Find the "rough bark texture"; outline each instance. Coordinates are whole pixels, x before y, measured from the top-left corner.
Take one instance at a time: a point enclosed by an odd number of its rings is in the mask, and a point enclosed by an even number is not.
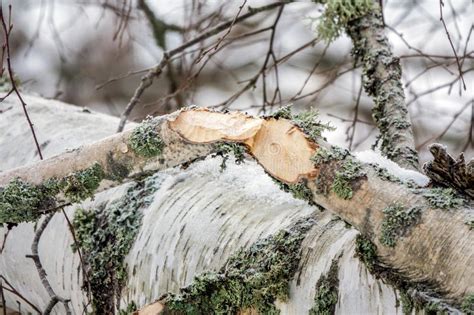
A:
[[[238,166],[231,162],[223,172],[219,171],[220,158],[208,159],[191,164],[186,170],[174,168],[157,175],[156,190],[153,203],[143,211],[143,218],[139,232],[127,257],[128,282],[122,293],[121,308],[125,309],[132,300],[139,307],[151,303],[167,292],[179,293],[179,289],[192,283],[194,276],[207,271],[219,270],[233,254],[241,248],[247,249],[258,240],[276,233],[299,219],[312,216],[317,222],[307,233],[301,245],[301,252],[297,270],[289,284],[289,300],[275,303],[282,314],[304,314],[315,305],[316,285],[320,277],[328,272],[334,259],[339,259],[337,303],[335,307],[336,314],[358,313],[363,314],[402,314],[399,291],[374,278],[356,257],[354,240],[358,232],[326,211],[322,212],[280,190],[256,163],[248,161]],[[83,112],[76,107],[71,107],[52,101],[32,97],[28,100],[30,112],[42,139],[48,139],[44,152],[46,157],[54,156],[73,146],[78,146],[114,133],[118,120],[100,114]],[[81,289],[83,278],[78,255],[71,250],[72,240],[64,216],[56,214],[46,228],[39,244],[39,254],[52,287],[62,296],[70,298],[73,314],[81,314],[88,297]],[[24,296],[41,309],[46,307],[50,297],[42,286],[32,260],[26,258],[34,236],[34,223],[21,223],[10,231],[0,258],[0,273]],[[12,168],[36,160],[28,144],[32,137],[23,129],[21,111],[14,108],[0,115],[0,144],[3,149],[0,153],[3,169]],[[94,200],[66,208],[66,212],[71,219],[78,206],[86,209],[100,207],[104,202],[108,204],[123,197],[129,184],[97,194]],[[13,294],[5,291],[7,305],[16,310],[18,301],[22,302],[22,310],[36,313]],[[52,313],[64,314],[63,306],[57,306]],[[5,226],[1,231],[0,244],[4,241]],[[20,122],[12,126],[11,121]]]
[[[369,165],[364,165],[344,152],[329,151],[331,158],[323,154],[329,147],[323,141],[307,147],[320,147],[316,152],[319,157],[315,158],[314,171],[305,177],[300,189],[309,188],[303,196],[336,214],[366,235],[376,244],[381,260],[389,266],[400,271],[414,282],[426,283],[443,293],[445,297],[450,298],[459,303],[465,295],[474,292],[474,274],[468,266],[474,265],[474,234],[466,223],[472,214],[472,208],[460,199],[445,191],[446,196],[435,196],[441,192],[413,187],[409,188],[403,183],[382,175],[380,171]],[[241,141],[247,143],[249,138],[257,137],[260,131],[254,130],[253,137],[247,133],[248,128],[240,128],[236,134],[235,129],[215,128],[202,119],[193,119],[189,117],[172,127],[178,131],[180,124],[192,124],[189,128],[197,130],[208,128],[207,132],[219,135],[215,140],[226,140],[231,136],[225,133],[231,132],[234,140],[239,139],[238,133],[242,135]],[[164,142],[183,148],[183,152],[192,152],[185,157],[191,161],[203,156],[203,152],[192,147],[202,148],[203,144],[198,144],[198,138],[194,138],[192,143],[176,135],[171,128],[164,128],[165,120],[161,120],[157,130],[168,130],[160,135]],[[142,167],[151,171],[157,166],[161,168],[164,164],[175,165],[185,162],[180,155],[169,154],[168,160],[157,164],[154,158],[150,158],[151,168],[147,164],[147,159],[142,159]],[[42,173],[41,168],[32,166],[3,174],[3,183],[20,173],[24,180],[29,181],[29,176],[38,177],[30,173]],[[390,212],[399,208],[412,210],[420,216],[416,219],[393,223],[387,219],[391,216],[401,216]],[[254,120],[244,117],[241,127],[247,124],[253,125],[257,120],[262,128],[273,125],[274,118]],[[100,159],[110,148],[102,140],[100,146],[93,144],[88,147],[96,147],[93,157]],[[236,115],[213,113],[218,116],[221,122],[225,122],[226,117],[230,119],[229,124],[221,123],[220,127],[235,124]],[[281,153],[285,153],[285,145],[288,139],[273,139],[276,143],[263,142],[272,147],[276,145],[282,148]],[[201,117],[203,110],[191,110],[176,114],[192,115],[194,113]],[[76,154],[75,158],[80,165],[81,158],[91,161],[91,155]],[[274,158],[279,163],[293,163],[284,154],[280,159]],[[304,132],[300,129],[294,126],[287,135]],[[105,140],[116,144],[115,139],[122,139],[123,135],[118,135]],[[69,172],[72,168],[62,169],[60,165],[55,171]],[[383,235],[388,235],[394,239],[384,240]],[[270,148],[265,154],[276,154]],[[313,143],[313,139],[305,139],[309,143]],[[59,155],[55,161],[63,161]],[[89,153],[89,150],[77,151]],[[204,142],[209,142],[207,135]],[[188,135],[195,134],[189,130]]]
[[[366,93],[373,97],[374,102],[373,117],[380,132],[380,147],[383,154],[405,168],[418,169],[418,158],[415,146],[413,132],[405,100],[405,96],[401,80],[402,69],[398,58],[394,56],[384,30],[384,23],[379,5],[374,2],[372,13],[348,23],[346,31],[353,41],[353,56],[363,66],[363,82]]]

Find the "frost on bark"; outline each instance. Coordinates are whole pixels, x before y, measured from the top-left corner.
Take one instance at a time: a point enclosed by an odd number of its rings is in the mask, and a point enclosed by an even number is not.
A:
[[[435,303],[440,307],[446,302],[459,306],[473,290],[472,271],[465,267],[473,264],[473,233],[465,223],[473,211],[463,198],[448,190],[435,191],[402,181],[379,166],[362,163],[344,150],[330,146],[319,139],[305,136],[310,124],[288,116],[262,119],[231,113],[227,114],[191,109],[158,119],[151,129],[149,121],[124,133],[99,140],[112,132],[117,121],[105,116],[81,112],[56,102],[49,103],[37,98],[31,98],[31,112],[38,116],[37,129],[53,136],[45,146],[45,156],[60,154],[49,160],[0,174],[2,186],[17,175],[27,183],[39,185],[52,175],[62,178],[98,162],[106,171],[110,150],[114,153],[114,161],[133,162],[128,173],[116,179],[105,176],[98,189],[121,185],[95,195],[95,199],[81,204],[80,209],[112,209],[108,205],[125,196],[129,184],[119,185],[132,179],[139,180],[158,170],[165,170],[156,178],[152,204],[136,211],[143,212],[138,231],[123,261],[126,270],[125,283],[117,296],[110,297],[114,308],[151,305],[165,293],[184,294],[195,288],[200,274],[211,272],[211,290],[202,294],[228,301],[237,292],[215,284],[215,276],[225,284],[228,279],[224,266],[241,250],[245,258],[251,248],[291,228],[298,220],[310,217],[316,223],[304,234],[297,266],[282,283],[281,294],[270,295],[277,309],[285,313],[304,313],[315,307],[316,300],[325,301],[317,280],[329,272],[333,259],[339,260],[336,313],[360,312],[375,313],[380,306],[388,313],[402,313],[399,299],[418,308],[428,305],[414,303],[420,296],[438,294],[445,299]],[[72,241],[63,217],[57,213],[41,238],[40,250],[49,279],[58,295],[71,298],[73,310],[79,312],[89,300],[82,286],[84,279],[77,255],[71,249]],[[43,310],[47,301],[43,287],[36,281],[36,269],[23,257],[33,235],[33,223],[21,223],[9,232],[0,260],[1,272],[13,286]],[[223,149],[213,141],[241,143],[263,168],[250,161],[238,166],[230,160],[221,173],[219,158],[195,161]],[[20,137],[2,137],[3,146],[13,149],[0,152],[6,169],[25,164],[34,157],[15,153]],[[158,153],[145,156],[123,149],[133,135],[141,135],[139,148],[161,148]],[[265,175],[264,170],[276,179],[283,189],[329,209],[323,212],[283,192]],[[399,280],[390,282],[394,289],[373,278],[387,274],[388,270],[400,270]],[[2,114],[0,129],[6,130],[19,113],[12,109]],[[370,243],[355,246],[357,231],[329,213],[334,213],[364,234]],[[63,154],[68,143],[88,145],[80,149]],[[59,121],[57,129],[46,121],[53,111]],[[258,283],[252,282],[243,289],[258,292]],[[7,305],[15,305],[17,297],[7,294]],[[66,212],[73,218],[77,206],[68,206]],[[243,304],[250,309],[259,309],[260,303]],[[383,264],[385,272],[375,272],[373,266]],[[14,261],[24,261],[25,268],[15,268]],[[389,235],[395,242],[384,242],[382,235]],[[71,128],[81,125],[86,129],[79,133]],[[168,168],[185,163],[186,169]],[[55,164],[56,168],[44,168],[39,166]],[[363,259],[355,258],[356,248]],[[243,266],[242,274],[252,270]],[[416,213],[416,220],[412,220],[410,213]],[[290,154],[299,149],[297,157]],[[418,205],[420,210],[409,210]]]

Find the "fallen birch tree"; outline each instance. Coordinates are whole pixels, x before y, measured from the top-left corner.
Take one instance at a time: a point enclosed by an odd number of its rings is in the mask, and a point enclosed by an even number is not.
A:
[[[329,128],[313,112],[293,113],[287,107],[267,117],[257,117],[238,112],[220,112],[198,107],[185,108],[165,116],[151,118],[120,133],[113,135],[117,119],[36,97],[25,97],[42,143],[36,143],[48,159],[33,163],[35,153],[27,143],[31,140],[24,125],[9,123],[21,120],[21,104],[4,99],[0,122],[0,168],[0,222],[3,234],[0,262],[1,305],[21,312],[71,314],[91,311],[98,314],[217,313],[251,314],[256,313],[320,314],[375,313],[473,313],[474,303],[473,163],[451,157],[443,146],[435,144],[430,147],[435,159],[424,166],[425,175],[418,172],[418,158],[402,85],[399,60],[392,53],[385,34],[381,8],[374,1],[362,1],[356,5],[337,1],[322,1],[325,11],[318,32],[330,42],[344,30],[352,39],[354,60],[362,65],[365,92],[374,99],[373,118],[380,132],[380,150],[390,161],[374,152],[353,153],[327,143],[321,133]],[[200,41],[199,37],[165,53],[162,61],[145,75],[120,120],[120,131],[144,91],[169,63],[167,59]],[[279,8],[272,30],[272,39],[285,2],[277,2],[263,9]],[[237,17],[201,35],[211,36],[233,25]],[[250,17],[256,9],[238,18]]]
[[[389,161],[380,158],[377,164],[363,162],[347,151],[327,144],[320,136],[323,126],[313,114],[292,115],[286,109],[271,117],[257,118],[240,113],[221,113],[199,108],[188,108],[170,115],[149,120],[124,132],[100,140],[100,135],[113,128],[114,119],[91,113],[83,113],[60,104],[31,97],[29,103],[38,126],[45,125],[51,107],[61,108],[57,130],[47,130],[61,139],[61,130],[68,130],[67,142],[57,140],[47,159],[0,173],[2,196],[0,216],[6,233],[8,224],[12,227],[4,241],[1,262],[4,280],[41,311],[51,299],[44,290],[29,256],[29,245],[34,235],[33,222],[64,207],[75,224],[76,248],[83,248],[85,277],[78,256],[71,247],[73,243],[66,220],[59,214],[53,216],[41,239],[41,258],[49,280],[59,297],[68,300],[75,313],[88,306],[97,311],[110,312],[132,305],[142,307],[157,300],[161,308],[186,312],[219,306],[223,312],[255,310],[264,313],[274,309],[290,314],[325,306],[342,314],[359,307],[361,312],[373,313],[379,307],[387,307],[389,313],[430,306],[453,311],[471,298],[474,283],[473,260],[472,206],[468,198],[448,188],[427,188],[427,177],[413,171],[384,167]],[[80,116],[85,129],[78,136],[99,140],[60,154],[70,142],[75,116]],[[99,269],[104,254],[91,236],[99,226],[104,229],[102,245],[124,264],[111,263],[113,272]],[[2,135],[9,129],[7,123],[21,113],[13,108],[2,114]],[[2,160],[19,166],[24,162],[9,150],[2,151]],[[2,146],[9,148],[19,143],[19,135],[13,133]],[[19,296],[5,292],[7,306],[14,308]],[[220,174],[221,162],[213,155],[224,155],[227,167]],[[114,246],[124,246],[125,252],[115,253]],[[277,187],[304,201],[295,201]],[[93,196],[94,200],[70,205]],[[373,285],[386,289],[374,293]],[[241,165],[232,165],[243,158],[247,161]],[[168,168],[186,165],[186,170]],[[251,157],[261,166],[246,160]],[[22,302],[24,309],[35,310]],[[137,184],[122,184],[131,180]]]

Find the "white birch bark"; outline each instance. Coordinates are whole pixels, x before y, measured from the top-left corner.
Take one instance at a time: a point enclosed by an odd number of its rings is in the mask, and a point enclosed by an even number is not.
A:
[[[289,301],[276,303],[282,314],[304,314],[313,306],[316,283],[321,275],[327,272],[333,258],[339,256],[339,288],[336,314],[402,314],[401,307],[397,301],[397,290],[374,278],[355,256],[354,240],[358,232],[326,211],[322,212],[280,190],[255,162],[247,161],[240,166],[228,161],[226,170],[219,172],[220,158],[208,158],[185,169],[174,168],[157,175],[156,183],[159,187],[150,206],[145,209],[141,228],[127,259],[129,279],[122,295],[122,307],[132,300],[140,307],[154,301],[164,293],[174,292],[191,283],[193,276],[205,271],[218,270],[232,254],[242,247],[248,247],[253,243],[286,227],[297,219],[313,214],[317,223],[307,234],[302,245],[302,256],[298,270],[291,284]],[[27,97],[28,109],[37,131],[41,144],[47,143],[42,150],[47,158],[86,143],[98,140],[114,133],[119,119],[95,113],[86,113],[79,108],[35,97]],[[71,250],[72,238],[63,215],[57,213],[42,236],[40,243],[40,257],[52,286],[58,295],[70,299],[74,314],[81,314],[87,295],[81,290],[82,278],[78,255]],[[34,232],[34,223],[22,223],[10,231],[0,258],[0,273],[25,297],[42,310],[48,304],[49,298],[40,281],[32,260],[24,257],[29,254]],[[0,114],[0,169],[5,170],[38,160],[34,153],[31,137],[18,104],[6,102],[0,104],[2,109],[14,107]],[[89,207],[118,198],[123,194],[127,184],[98,194],[93,201],[85,201],[80,207]],[[17,301],[21,301],[22,311],[36,313],[28,305],[9,292],[5,292],[7,307],[17,309]],[[65,209],[71,219],[78,205],[73,205]],[[63,306],[58,304],[55,309],[56,314],[64,313]],[[7,230],[0,227],[1,238]]]

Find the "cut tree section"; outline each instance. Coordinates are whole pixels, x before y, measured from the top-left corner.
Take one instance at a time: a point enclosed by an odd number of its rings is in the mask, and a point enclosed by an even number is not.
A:
[[[302,178],[314,178],[319,173],[310,159],[315,153],[317,146],[314,142],[308,139],[302,131],[288,120],[271,118],[265,119],[250,117],[239,112],[227,113],[214,112],[204,109],[194,109],[181,112],[175,119],[169,121],[170,128],[180,134],[184,139],[193,143],[205,143],[221,141],[231,141],[245,144],[249,151],[264,168],[268,172],[273,176],[287,183],[296,183]]]

